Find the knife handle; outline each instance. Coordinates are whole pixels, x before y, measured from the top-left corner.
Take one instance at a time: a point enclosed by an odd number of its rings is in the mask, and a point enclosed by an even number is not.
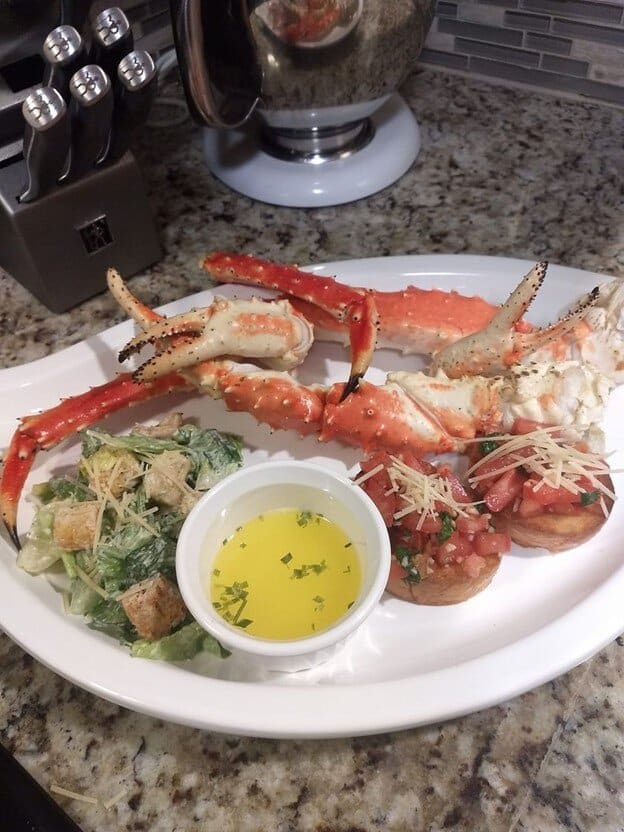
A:
[[[146,122],[157,91],[157,71],[151,55],[144,50],[134,50],[122,59],[117,69],[118,83],[115,92],[115,102],[110,146],[106,161],[115,162],[127,151],[137,133]]]
[[[28,181],[24,191],[19,197],[20,202],[30,202],[46,194],[56,187],[66,162],[70,146],[70,122],[66,104],[59,92],[52,88],[41,87],[30,93],[23,102],[22,111],[26,123],[24,138],[24,155],[28,177]]]
[[[50,796],[12,756],[0,744],[0,829],[12,832],[82,832],[72,820]]]
[[[129,20],[123,11],[117,7],[111,7],[101,12],[95,19],[93,25],[93,38],[90,55],[90,62],[99,65],[109,76],[115,82],[117,75],[117,67],[122,58],[133,49],[133,36]]]
[[[71,142],[71,157],[68,178],[74,180],[91,171],[105,156],[108,148],[113,108],[113,93],[109,77],[99,66],[88,65],[75,72],[70,81],[70,91],[72,98],[70,109],[72,137]]]
[[[69,25],[60,25],[51,31],[43,42],[43,56],[46,62],[47,68],[44,78],[44,85],[53,87],[59,91],[67,103],[69,103],[69,82],[74,73],[86,62],[86,51],[82,37],[74,27]]]

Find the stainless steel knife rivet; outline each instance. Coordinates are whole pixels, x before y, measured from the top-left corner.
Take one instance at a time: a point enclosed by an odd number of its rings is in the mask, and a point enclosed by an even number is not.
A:
[[[105,46],[110,46],[122,38],[126,36],[130,29],[130,25],[128,19],[122,10],[116,7],[114,7],[101,12],[97,17],[94,24],[95,32],[101,43]]]
[[[53,88],[42,87],[29,94],[24,100],[22,107],[22,112],[26,122],[41,130],[51,127],[63,117],[66,111],[66,105],[61,95]]]
[[[82,38],[78,32],[74,27],[67,25],[63,25],[57,27],[50,32],[44,41],[43,48],[44,57],[52,64],[64,64],[70,61],[82,50],[83,44]]]

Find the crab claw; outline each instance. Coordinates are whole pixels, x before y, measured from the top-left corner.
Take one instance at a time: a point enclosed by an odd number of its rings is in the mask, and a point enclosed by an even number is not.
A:
[[[378,322],[377,308],[372,293],[366,293],[361,300],[354,303],[350,306],[345,316],[345,320],[349,327],[352,352],[352,363],[349,378],[343,389],[340,401],[344,401],[350,394],[356,390],[370,363],[375,347]]]
[[[570,312],[560,320],[547,327],[526,330],[519,322],[544,281],[548,263],[540,262],[528,273],[489,323],[481,330],[449,345],[434,355],[431,367],[432,374],[442,369],[450,378],[459,378],[466,375],[496,375],[505,372],[511,366],[529,357],[539,349],[557,341],[577,326],[597,299],[599,292],[597,288],[590,293]]]
[[[134,374],[135,381],[150,381],[172,371],[187,369],[220,356],[233,355],[258,359],[268,367],[278,370],[288,370],[302,364],[313,342],[313,328],[301,313],[295,311],[288,300],[266,301],[257,298],[235,299],[216,298],[210,306],[166,318],[159,317],[134,297],[119,274],[111,270],[108,275],[109,287],[120,304],[145,330],[127,343],[118,355],[120,363],[149,345],[155,346],[155,355],[139,367]]]
[[[12,541],[19,550],[20,544],[16,527],[18,503],[24,484],[38,451],[50,449],[76,432],[114,412],[140,402],[175,391],[192,389],[192,384],[175,372],[149,384],[136,384],[128,374],[120,375],[112,381],[91,389],[84,394],[66,399],[54,407],[39,414],[22,418],[5,454],[0,486],[0,513]]]
[[[273,289],[316,306],[348,326],[352,362],[348,381],[343,391],[344,398],[354,391],[368,368],[374,350],[379,319],[374,297],[374,293],[341,284],[333,278],[302,271],[294,266],[276,264],[246,255],[235,255],[214,251],[204,259],[203,266],[213,279],[226,283],[235,283]]]

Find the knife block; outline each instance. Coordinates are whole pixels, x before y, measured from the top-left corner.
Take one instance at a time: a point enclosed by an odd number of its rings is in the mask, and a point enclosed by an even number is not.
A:
[[[53,312],[63,312],[106,289],[106,270],[114,266],[126,278],[161,259],[162,253],[140,171],[132,154],[128,152],[114,164],[97,169],[77,181],[60,186],[48,195],[29,203],[19,203],[18,198],[28,178],[23,158],[0,168],[0,266]]]

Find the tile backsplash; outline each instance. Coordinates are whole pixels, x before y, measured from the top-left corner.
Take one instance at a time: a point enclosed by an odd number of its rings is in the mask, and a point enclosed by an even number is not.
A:
[[[624,106],[624,0],[479,0],[438,0],[436,16],[420,59],[421,64],[480,76],[494,82],[513,83],[534,87],[555,93],[585,97],[600,102]]]
[[[624,0],[438,0],[435,18],[420,59],[421,65],[479,76],[494,83],[519,84],[558,94],[577,96],[624,107]],[[132,20],[135,34],[143,48],[157,54],[173,44],[168,14],[168,0],[122,0],[121,4]]]

